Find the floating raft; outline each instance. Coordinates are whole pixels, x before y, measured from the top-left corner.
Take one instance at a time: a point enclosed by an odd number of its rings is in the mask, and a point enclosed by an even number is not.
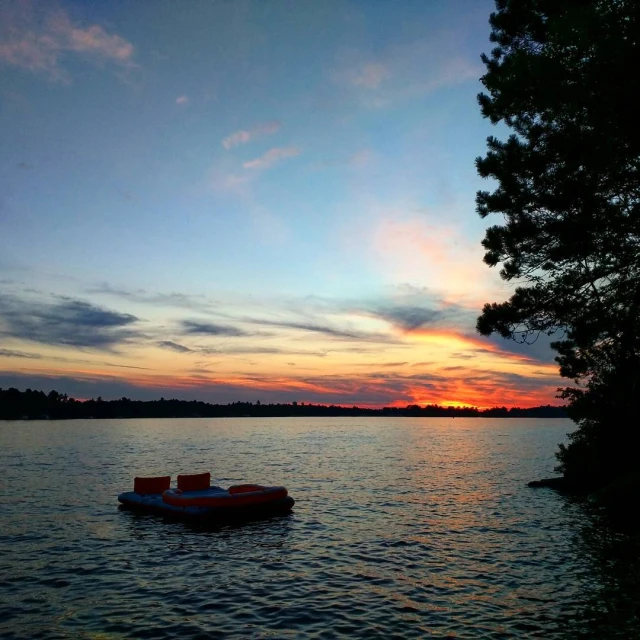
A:
[[[289,496],[286,487],[271,487],[254,484],[235,485],[225,489],[210,484],[210,473],[178,475],[176,488],[171,488],[171,476],[151,477],[135,477],[134,482],[134,491],[119,494],[118,499],[123,506],[133,509],[185,518],[208,519],[219,521],[262,518],[289,512],[295,504],[294,499]]]

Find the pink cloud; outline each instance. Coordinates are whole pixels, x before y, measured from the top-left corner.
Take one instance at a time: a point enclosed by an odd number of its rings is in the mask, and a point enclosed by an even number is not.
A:
[[[32,71],[48,75],[51,80],[69,82],[69,76],[62,64],[63,59],[74,54],[99,64],[112,63],[124,69],[133,66],[132,60],[134,49],[132,44],[117,34],[110,34],[98,25],[81,26],[73,23],[67,14],[62,10],[50,10],[40,17],[29,2],[6,5],[0,12],[0,62]]]
[[[378,88],[383,81],[390,76],[388,68],[384,65],[379,63],[370,63],[365,65],[360,69],[356,70],[350,77],[351,82],[356,86],[361,86],[372,89]]]
[[[351,155],[348,160],[348,165],[355,167],[360,167],[368,165],[374,160],[375,156],[374,152],[368,148],[364,148]]]
[[[343,62],[340,69],[333,72],[332,76],[333,80],[339,84],[345,85],[349,85],[356,88],[374,90],[380,88],[383,82],[391,76],[388,65],[377,62],[365,62],[349,60]]]
[[[445,301],[455,301],[461,304],[465,303],[475,306],[488,295],[499,292],[494,289],[498,285],[495,272],[482,267],[483,250],[479,242],[474,242],[454,223],[441,221],[446,220],[447,212],[432,212],[432,216],[424,215],[417,216],[396,211],[383,215],[371,228],[373,258],[385,274],[395,281],[424,283],[435,291],[442,291]]]
[[[176,100],[176,104],[181,105],[185,105],[189,103],[189,98],[185,95],[181,95],[183,96],[179,96]]]
[[[387,107],[399,101],[478,79],[483,71],[480,61],[460,54],[455,45],[465,38],[463,33],[442,32],[437,37],[412,41],[402,41],[397,45],[389,47],[380,55],[372,58],[356,51],[349,51],[338,54],[335,65],[330,74],[332,80],[347,90],[352,97],[364,107],[377,109]]]
[[[246,175],[240,175],[236,173],[227,173],[223,171],[216,170],[212,170],[209,175],[208,182],[209,186],[215,191],[228,192],[235,193],[239,195],[244,194],[249,183],[249,177]]]
[[[270,149],[261,156],[250,161],[244,163],[243,166],[246,169],[264,169],[269,168],[278,162],[284,159],[294,157],[300,155],[300,150],[295,147],[283,147],[279,148],[274,148]]]
[[[258,137],[266,135],[270,135],[278,131],[281,127],[281,123],[275,120],[258,124],[247,130],[240,130],[231,134],[222,140],[222,144],[227,150],[240,145],[245,144]]]

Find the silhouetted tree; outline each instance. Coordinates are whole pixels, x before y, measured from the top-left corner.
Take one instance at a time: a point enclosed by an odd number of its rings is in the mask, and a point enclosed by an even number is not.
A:
[[[640,376],[640,130],[635,96],[640,84],[636,71],[640,62],[640,2],[636,0],[496,0],[497,11],[491,15],[493,51],[482,59],[488,69],[482,80],[487,92],[478,96],[482,113],[494,123],[502,122],[514,131],[504,142],[490,136],[487,156],[476,159],[479,175],[498,181],[496,190],[477,193],[477,211],[483,218],[492,213],[502,213],[505,223],[488,228],[483,243],[487,265],[501,265],[501,278],[518,284],[509,301],[485,305],[477,324],[478,331],[523,341],[533,340],[541,333],[560,337],[554,344],[561,373],[579,386],[564,389],[561,396],[569,400],[569,415],[579,424],[568,447],[561,447],[558,456],[564,477],[597,486],[612,474],[634,468],[640,442],[639,418]]]
[[[115,400],[94,399],[79,401],[54,391],[46,395],[41,391],[26,390],[22,392],[14,388],[4,390],[0,387],[0,420],[33,419],[141,418],[148,417],[158,418],[203,417],[207,418],[249,416],[263,417],[304,416],[370,416],[381,415],[435,417],[454,415],[462,417],[502,417],[491,409],[482,411],[472,407],[451,407],[410,405],[405,408],[388,408],[376,409],[364,407],[343,407],[338,405],[290,404],[271,404],[236,402],[225,405],[211,404],[200,401],[168,400],[164,399],[147,401],[133,400],[125,397]],[[523,409],[515,408],[507,410],[503,408],[504,415],[516,417],[562,417],[566,415],[563,408],[547,406]]]

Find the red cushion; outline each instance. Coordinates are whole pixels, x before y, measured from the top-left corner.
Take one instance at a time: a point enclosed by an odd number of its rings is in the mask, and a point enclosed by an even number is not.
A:
[[[196,474],[188,474],[178,475],[177,480],[177,487],[182,491],[194,491],[208,489],[210,486],[210,482],[211,476],[209,472]]]
[[[255,484],[244,484],[240,485],[234,485],[230,487],[228,491],[232,495],[243,493],[253,492],[260,491],[264,491],[265,487],[261,485]]]
[[[171,476],[163,476],[161,477],[135,477],[134,482],[134,492],[141,494],[159,494],[170,488]]]

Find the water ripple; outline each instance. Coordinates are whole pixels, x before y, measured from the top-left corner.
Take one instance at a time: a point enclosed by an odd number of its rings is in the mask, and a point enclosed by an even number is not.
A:
[[[3,471],[3,490],[0,496],[0,636],[13,639],[82,640],[237,638],[543,638],[640,638],[640,541],[603,527],[584,507],[552,492],[527,490],[525,481],[551,472],[554,448],[571,426],[563,421],[380,419],[170,420],[0,423],[0,467]],[[293,514],[247,525],[214,527],[193,521],[184,523],[117,509],[115,495],[130,487],[134,475],[189,472],[210,469],[216,483],[226,485],[247,481],[286,485],[297,501]]]

